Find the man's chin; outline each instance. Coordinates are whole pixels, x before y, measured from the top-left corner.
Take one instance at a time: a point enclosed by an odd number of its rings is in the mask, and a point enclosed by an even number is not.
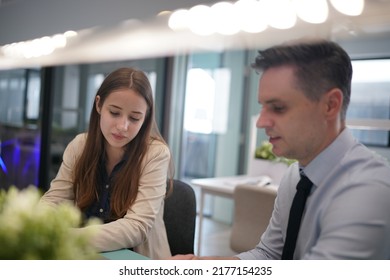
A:
[[[275,146],[273,146],[272,151],[273,154],[278,157],[284,157],[283,153],[284,155],[283,151],[282,151]]]

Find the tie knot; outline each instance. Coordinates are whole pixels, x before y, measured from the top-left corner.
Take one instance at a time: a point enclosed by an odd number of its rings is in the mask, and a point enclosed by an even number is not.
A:
[[[305,192],[305,194],[309,194],[311,188],[313,184],[310,180],[305,174],[301,174],[301,178],[297,186],[297,190],[301,190]]]

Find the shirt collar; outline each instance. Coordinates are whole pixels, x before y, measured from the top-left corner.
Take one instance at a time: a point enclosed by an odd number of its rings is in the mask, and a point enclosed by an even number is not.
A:
[[[339,165],[342,159],[345,155],[346,150],[347,150],[356,143],[356,141],[353,136],[351,132],[348,128],[345,128],[336,138],[333,142],[316,157],[304,168],[304,172],[308,178],[312,181],[314,185],[319,186],[322,181],[332,170],[335,166]]]
[[[129,150],[126,150],[122,158],[114,167],[111,174],[107,174],[106,169],[106,158],[105,156],[103,157],[101,162],[100,163],[100,168],[103,180],[104,181],[106,181],[106,179],[113,176],[118,170],[122,168],[128,159],[129,157]]]

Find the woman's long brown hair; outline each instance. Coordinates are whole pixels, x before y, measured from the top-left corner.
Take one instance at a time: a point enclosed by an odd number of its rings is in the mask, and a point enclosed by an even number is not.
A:
[[[123,217],[136,198],[141,174],[141,163],[146,153],[150,143],[154,140],[159,140],[166,144],[160,134],[154,119],[154,106],[152,90],[148,79],[144,72],[131,68],[120,68],[109,74],[105,79],[98,90],[96,96],[100,96],[100,104],[104,103],[106,98],[114,91],[120,89],[131,89],[140,94],[145,100],[147,104],[147,110],[144,122],[138,134],[125,148],[126,155],[127,159],[124,166],[116,173],[111,185],[112,189],[110,204],[110,219],[113,220]],[[98,197],[97,189],[99,176],[101,172],[99,167],[106,154],[105,147],[105,140],[100,128],[100,116],[97,112],[95,102],[91,112],[89,127],[85,147],[75,166],[74,175],[74,192],[77,205],[82,211],[92,204]]]

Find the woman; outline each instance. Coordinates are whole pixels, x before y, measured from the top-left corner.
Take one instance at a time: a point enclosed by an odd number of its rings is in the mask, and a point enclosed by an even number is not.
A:
[[[88,133],[79,134],[69,143],[63,155],[63,161],[56,177],[51,183],[50,188],[43,196],[41,200],[50,204],[56,204],[66,201],[74,202],[86,218],[98,217],[105,223],[93,226],[98,228],[98,234],[92,242],[98,251],[109,251],[124,248],[130,248],[139,253],[154,259],[165,259],[171,255],[163,219],[164,200],[166,193],[166,183],[171,161],[169,148],[161,136],[155,123],[152,90],[147,76],[141,71],[131,68],[121,68],[108,75],[97,92],[91,113]],[[84,231],[84,227],[75,231]]]

